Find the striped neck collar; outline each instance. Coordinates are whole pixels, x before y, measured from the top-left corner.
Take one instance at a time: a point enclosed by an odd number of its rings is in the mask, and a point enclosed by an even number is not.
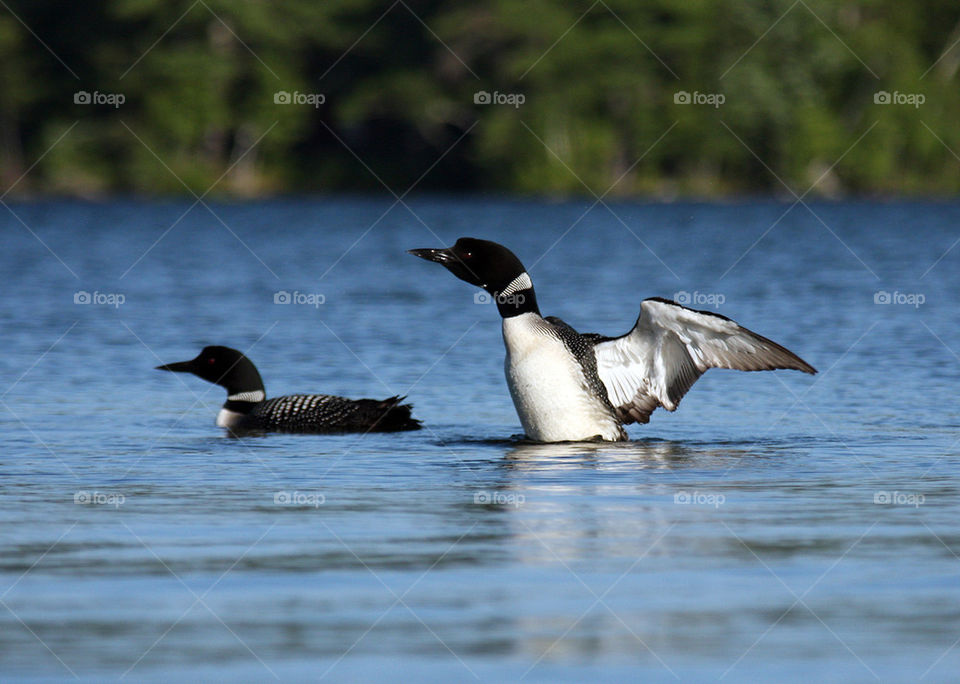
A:
[[[539,313],[536,298],[531,279],[525,271],[516,277],[502,290],[494,294],[494,298],[497,304],[499,312],[504,319],[530,312]]]
[[[252,390],[254,391],[241,392],[227,396],[227,400],[231,402],[261,402],[265,400],[265,392],[262,390]]]

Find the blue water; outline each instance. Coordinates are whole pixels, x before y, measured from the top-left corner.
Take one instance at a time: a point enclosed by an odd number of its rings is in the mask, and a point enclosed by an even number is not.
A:
[[[960,380],[958,203],[811,203],[658,204],[418,199],[404,206],[380,199],[344,198],[194,206],[184,202],[38,202],[0,207],[3,352],[0,367],[0,678],[168,681],[187,672],[201,679],[352,681],[397,677],[450,681],[956,681],[960,666]],[[619,334],[631,327],[644,297],[687,295],[696,308],[712,308],[793,349],[821,374],[708,372],[673,414],[657,411],[647,426],[630,426],[630,444],[525,444],[502,375],[503,351],[496,309],[439,267],[405,255],[405,249],[450,244],[461,234],[495,239],[511,246],[531,270],[542,309],[585,331]],[[426,429],[394,435],[228,437],[212,423],[225,393],[196,378],[153,371],[157,364],[191,358],[207,343],[245,349],[260,369],[270,394],[317,392],[376,397],[407,393]],[[322,304],[274,304],[276,292],[289,292]]]

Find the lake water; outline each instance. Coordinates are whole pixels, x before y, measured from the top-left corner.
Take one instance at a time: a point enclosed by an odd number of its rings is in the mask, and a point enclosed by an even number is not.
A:
[[[199,679],[349,681],[394,678],[434,681],[956,681],[960,668],[960,344],[958,323],[960,203],[810,203],[647,204],[420,198],[399,206],[382,199],[344,198],[194,206],[182,201],[37,202],[0,207],[3,350],[0,360],[0,678],[168,681],[187,672]],[[657,410],[648,426],[631,426],[629,444],[524,444],[502,373],[503,349],[497,310],[441,268],[405,254],[405,249],[450,244],[462,234],[505,242],[527,263],[544,313],[562,317],[580,330],[620,335],[631,327],[645,296],[685,297],[697,308],[714,309],[791,348],[821,374],[708,372],[673,414]],[[191,358],[207,343],[247,349],[272,394],[316,392],[375,397],[407,393],[426,429],[402,434],[228,438],[213,422],[225,392],[196,378],[153,371],[157,364]],[[304,303],[274,304],[278,291]]]

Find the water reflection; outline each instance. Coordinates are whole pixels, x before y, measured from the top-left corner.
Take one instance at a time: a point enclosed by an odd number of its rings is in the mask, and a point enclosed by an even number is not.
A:
[[[480,526],[497,547],[522,564],[547,567],[571,564],[593,571],[613,572],[624,559],[636,559],[642,555],[666,557],[706,548],[719,555],[749,556],[749,552],[721,528],[717,535],[718,520],[736,523],[740,513],[711,503],[741,497],[754,486],[747,474],[776,466],[770,460],[789,446],[769,443],[693,443],[668,440],[648,439],[621,443],[588,442],[545,444],[516,440],[509,444],[488,444],[501,458],[486,460],[476,487],[465,492],[475,505],[465,507],[468,519]],[[489,557],[477,559],[482,565]]]
[[[527,442],[519,442],[503,455],[508,468],[520,470],[534,470],[542,468],[582,468],[671,469],[692,466],[699,468],[710,468],[720,464],[728,467],[737,460],[757,454],[754,450],[741,447],[699,445],[675,441],[655,440],[639,440],[627,442],[573,442],[550,444]]]

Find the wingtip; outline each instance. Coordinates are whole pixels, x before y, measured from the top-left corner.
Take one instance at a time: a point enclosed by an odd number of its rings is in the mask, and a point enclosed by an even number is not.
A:
[[[796,355],[791,353],[795,362],[795,365],[789,366],[789,369],[797,370],[812,375],[816,375],[819,371],[808,363]]]
[[[766,368],[761,370],[796,370],[807,374],[814,375],[818,374],[818,370],[795,355],[791,354],[792,358],[789,362],[783,363]]]

